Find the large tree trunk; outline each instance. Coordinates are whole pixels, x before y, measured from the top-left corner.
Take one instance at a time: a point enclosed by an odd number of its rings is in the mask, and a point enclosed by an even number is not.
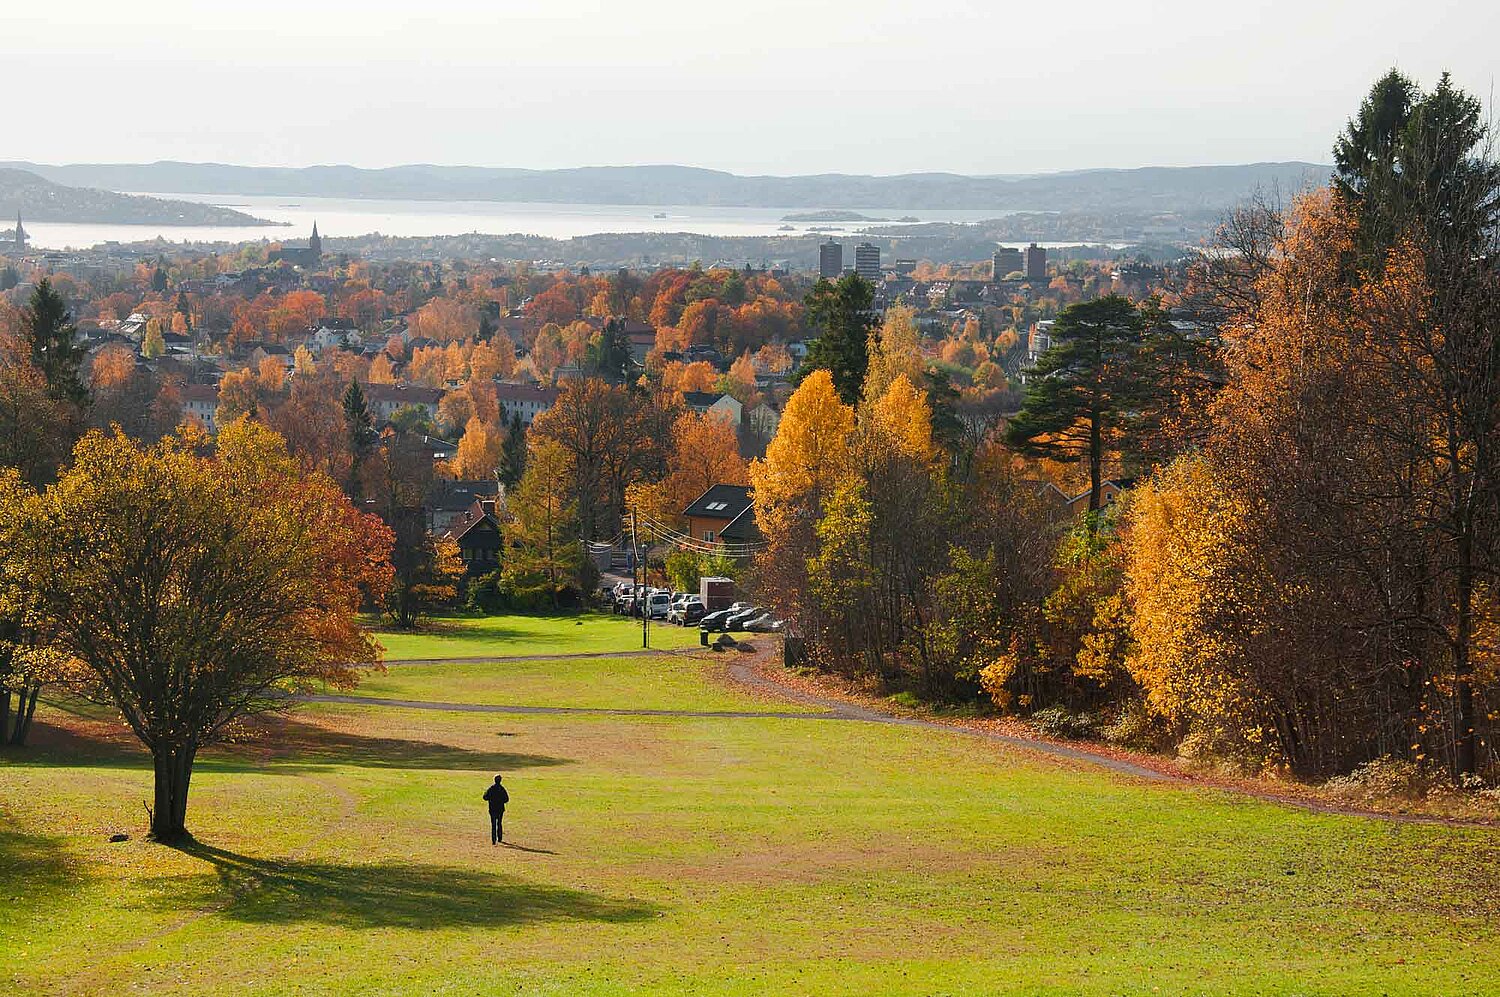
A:
[[[154,780],[154,806],[151,811],[150,837],[159,842],[173,842],[186,837],[185,816],[191,772],[196,750],[192,745],[153,748]]]
[[[1457,575],[1457,623],[1454,643],[1455,715],[1455,768],[1458,775],[1474,775],[1477,771],[1475,720],[1471,670],[1472,621],[1473,609],[1473,558],[1469,530],[1466,525],[1459,538],[1459,561]]]
[[[24,682],[17,695],[13,723],[10,722],[9,707],[11,695],[9,691],[0,694],[0,743],[18,747],[23,746],[29,731],[39,696],[41,684],[33,682]]]
[[[1101,509],[1103,447],[1100,413],[1094,412],[1090,424],[1090,449],[1089,453],[1090,493],[1089,510],[1094,513]]]

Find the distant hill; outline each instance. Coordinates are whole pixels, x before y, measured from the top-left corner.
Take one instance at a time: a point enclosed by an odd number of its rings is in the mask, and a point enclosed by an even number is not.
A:
[[[0,167],[0,220],[13,221],[19,211],[24,222],[79,222],[189,226],[230,225],[277,225],[231,209],[185,201],[126,195],[89,187],[67,186],[22,169]]]
[[[160,162],[149,164],[82,164],[58,166],[24,163],[1,164],[22,168],[57,182],[119,190],[250,195],[621,204],[807,208],[828,210],[857,208],[958,209],[1009,211],[1055,211],[1216,212],[1236,203],[1258,189],[1285,195],[1327,180],[1331,167],[1303,162],[1117,170],[1092,170],[1024,176],[967,176],[942,172],[883,176],[832,174],[805,176],[740,176],[726,172],[679,166],[590,167],[550,170],[410,165],[379,169],[333,166],[286,168]]]

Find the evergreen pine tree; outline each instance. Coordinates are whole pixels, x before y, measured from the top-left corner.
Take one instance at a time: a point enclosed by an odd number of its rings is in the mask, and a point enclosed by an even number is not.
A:
[[[804,377],[814,369],[830,370],[836,390],[845,404],[854,405],[860,398],[869,362],[869,336],[877,318],[873,310],[873,286],[856,274],[849,273],[833,284],[821,279],[804,301],[809,322],[823,331],[811,344],[799,376]]]
[[[46,378],[49,395],[55,399],[67,401],[81,407],[88,403],[88,392],[80,377],[80,370],[85,351],[76,341],[76,329],[63,299],[52,287],[49,280],[45,278],[39,282],[24,313],[24,321],[29,340],[33,362]]]
[[[347,490],[352,497],[358,494],[361,469],[373,446],[373,423],[362,387],[357,380],[352,380],[343,395],[342,405],[351,454],[353,458]]]
[[[502,456],[499,472],[500,478],[507,490],[514,489],[520,481],[525,469],[526,457],[526,443],[525,432],[519,413],[514,413],[509,416],[507,433],[502,450]]]
[[[1066,308],[1059,314],[1051,333],[1052,343],[1031,371],[1022,409],[1010,422],[1006,433],[1008,445],[1024,455],[1066,463],[1089,461],[1090,511],[1100,509],[1103,465],[1107,453],[1124,449],[1143,390],[1140,360],[1145,343],[1144,320],[1133,304],[1123,297],[1112,295]]]

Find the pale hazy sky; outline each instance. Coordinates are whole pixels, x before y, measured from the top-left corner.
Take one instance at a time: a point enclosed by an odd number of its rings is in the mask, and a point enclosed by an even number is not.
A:
[[[431,163],[528,167],[676,163],[756,173],[955,171],[989,173],[1303,159],[1328,162],[1330,141],[1375,77],[1394,63],[1427,85],[1444,69],[1488,102],[1500,76],[1500,3],[1493,0],[1353,0],[1334,3],[1317,0],[1126,0],[1016,3],[1011,0],[808,0],[599,2],[595,0],[251,0],[235,3],[170,0],[35,2],[0,0],[0,64],[6,84],[2,158],[48,162],[184,160],[274,165]]]

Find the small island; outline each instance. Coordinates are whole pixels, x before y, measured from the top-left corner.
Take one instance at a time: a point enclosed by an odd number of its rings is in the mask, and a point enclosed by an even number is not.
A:
[[[785,222],[885,222],[889,219],[874,217],[870,217],[854,211],[835,209],[785,215],[781,220]]]

